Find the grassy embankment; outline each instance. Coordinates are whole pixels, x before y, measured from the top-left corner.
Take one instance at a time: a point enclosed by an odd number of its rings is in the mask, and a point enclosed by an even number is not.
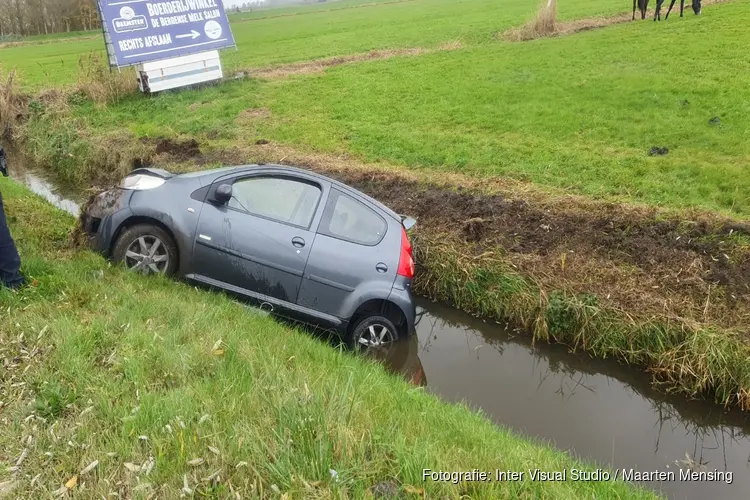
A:
[[[34,284],[16,294],[0,289],[0,465],[0,498],[44,498],[68,485],[77,498],[99,498],[117,493],[122,498],[178,497],[182,493],[219,498],[260,496],[266,498],[365,498],[370,489],[417,497],[423,488],[428,498],[469,496],[480,498],[648,498],[652,495],[615,482],[593,483],[494,482],[453,485],[422,480],[422,469],[471,470],[584,467],[566,454],[516,436],[461,406],[449,405],[387,373],[383,369],[272,320],[219,295],[166,280],[144,278],[110,266],[93,253],[70,250],[67,237],[74,220],[7,179],[0,182],[11,228],[23,255],[25,272]]]
[[[669,389],[750,407],[750,348],[747,343],[750,230],[745,222],[750,211],[747,141],[748,91],[737,68],[749,67],[750,57],[740,43],[742,20],[750,18],[750,5],[738,1],[705,8],[704,16],[659,23],[630,23],[601,30],[525,43],[509,43],[493,35],[523,21],[530,2],[513,2],[503,10],[479,0],[463,4],[419,1],[256,21],[247,36],[262,36],[263,23],[283,22],[286,39],[274,56],[264,56],[263,43],[238,52],[250,64],[269,64],[325,55],[336,47],[342,55],[368,47],[435,47],[461,36],[463,48],[338,67],[303,77],[236,81],[218,87],[145,99],[134,94],[100,107],[79,93],[43,96],[29,102],[29,119],[19,136],[26,150],[68,182],[107,182],[127,172],[135,159],[183,168],[204,168],[221,162],[278,161],[301,164],[341,177],[398,209],[421,217],[417,238],[421,268],[417,287],[424,295],[449,301],[470,312],[497,318],[509,317],[528,326],[540,340],[551,339],[649,368]],[[562,5],[562,17],[582,15],[596,4],[583,0]],[[196,139],[200,147],[180,147],[177,139]],[[689,47],[664,53],[639,47]],[[665,156],[648,156],[654,146],[670,149]]]

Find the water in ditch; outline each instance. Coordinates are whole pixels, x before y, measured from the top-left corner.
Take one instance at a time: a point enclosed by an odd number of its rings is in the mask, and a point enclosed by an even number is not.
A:
[[[384,361],[388,367],[448,401],[463,401],[481,410],[494,421],[526,435],[542,439],[577,456],[615,469],[645,473],[657,471],[674,474],[675,480],[653,481],[644,483],[672,499],[721,499],[750,498],[750,420],[740,411],[728,411],[710,402],[690,401],[679,395],[669,396],[652,388],[649,377],[635,369],[609,361],[595,360],[584,354],[570,353],[564,346],[532,345],[527,336],[514,333],[494,323],[487,323],[442,305],[420,299],[419,308],[421,316],[416,335],[393,347]],[[11,176],[62,209],[77,216],[81,198],[59,189],[39,172],[23,169],[17,163],[11,167]],[[680,481],[680,470],[713,473],[723,480]]]
[[[539,343],[532,347],[529,336],[510,332],[498,324],[484,322],[454,309],[420,299],[419,310],[422,315],[416,335],[392,348],[384,361],[390,368],[448,401],[462,401],[481,410],[494,421],[529,436],[540,438],[577,456],[614,469],[641,472],[674,472],[675,480],[645,482],[647,486],[675,499],[727,499],[750,498],[750,421],[745,413],[723,408],[707,401],[690,401],[679,395],[669,396],[653,388],[646,374],[610,360],[595,360],[585,354],[573,354],[564,346]],[[730,485],[726,474],[718,474],[724,481],[680,481],[680,471],[732,473]]]
[[[73,190],[57,187],[46,175],[38,170],[26,168],[25,164],[20,157],[12,150],[8,152],[8,164],[10,177],[16,181],[26,185],[30,190],[46,199],[50,203],[58,208],[78,217],[80,211],[80,205],[83,197]]]

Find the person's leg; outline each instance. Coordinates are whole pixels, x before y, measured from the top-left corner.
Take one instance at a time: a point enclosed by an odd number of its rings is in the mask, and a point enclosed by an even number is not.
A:
[[[12,288],[16,288],[24,284],[24,279],[20,272],[21,260],[8,228],[1,193],[0,195],[0,284]]]

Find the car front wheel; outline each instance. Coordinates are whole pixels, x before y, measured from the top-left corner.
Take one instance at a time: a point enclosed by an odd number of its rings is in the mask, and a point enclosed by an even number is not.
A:
[[[383,350],[387,351],[399,338],[399,334],[397,329],[393,322],[387,318],[382,316],[371,316],[363,319],[359,322],[350,335],[349,342],[350,346],[355,350],[362,351]]]
[[[177,253],[176,246],[171,236],[164,230],[157,226],[149,224],[140,224],[126,229],[118,238],[113,251],[113,258],[115,262],[124,264],[127,269],[149,275],[154,274],[173,275],[177,267]]]

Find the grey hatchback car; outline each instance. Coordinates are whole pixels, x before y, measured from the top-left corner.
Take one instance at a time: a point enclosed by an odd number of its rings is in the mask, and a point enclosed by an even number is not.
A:
[[[133,170],[116,189],[99,194],[90,201],[81,218],[90,243],[98,251],[133,270],[149,274],[175,275],[192,283],[222,290],[260,305],[262,309],[299,321],[339,331],[354,348],[384,346],[414,331],[415,307],[411,291],[415,265],[407,231],[416,221],[400,215],[353,188],[329,178],[302,169],[277,165],[249,165],[176,175],[156,167]]]

